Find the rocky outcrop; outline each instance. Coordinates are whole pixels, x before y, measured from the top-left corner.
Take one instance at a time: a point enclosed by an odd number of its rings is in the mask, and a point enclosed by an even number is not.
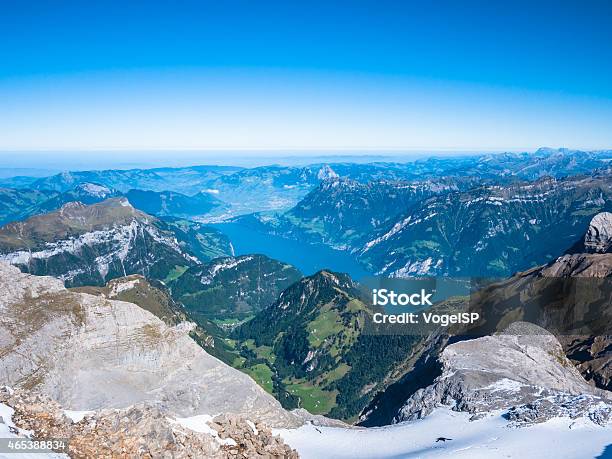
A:
[[[271,430],[261,422],[254,422],[244,416],[226,415],[196,419],[177,419],[160,406],[143,403],[119,410],[104,410],[82,414],[74,420],[67,416],[60,405],[47,397],[19,390],[14,391],[6,389],[0,389],[0,402],[14,409],[12,420],[16,427],[32,432],[33,438],[49,438],[68,439],[68,455],[73,458],[116,457],[131,457],[152,458],[161,457],[184,458],[298,458],[297,453],[290,448],[278,437],[273,436]]]
[[[493,284],[471,296],[470,307],[480,312],[482,319],[480,329],[470,331],[470,336],[490,334],[503,329],[516,320],[528,320],[551,331],[561,343],[567,356],[579,369],[586,380],[600,388],[610,390],[612,375],[612,348],[611,344],[612,334],[612,253],[567,253],[547,265],[517,274],[506,280]]]
[[[591,221],[587,232],[584,239],[584,246],[587,252],[596,253],[609,253],[612,246],[612,213],[608,212],[601,212],[593,217]]]
[[[612,400],[610,394],[589,385],[566,357],[561,346],[555,337],[540,327],[522,322],[516,322],[501,334],[455,343],[445,348],[439,359],[442,366],[442,374],[427,388],[418,390],[399,411],[395,422],[425,417],[439,405],[449,405],[458,410],[473,413],[477,416],[488,412],[513,408],[511,416],[518,421],[541,421],[558,415],[587,416],[597,422],[606,423],[612,420]]]
[[[246,375],[229,367],[208,354],[188,336],[194,325],[185,322],[171,326],[135,304],[66,290],[58,279],[24,274],[14,267],[0,262],[0,383],[38,391],[50,396],[66,409],[87,410],[106,408],[121,408],[143,402],[155,403],[177,416],[188,416],[226,412],[249,415],[254,419],[266,421],[273,427],[299,424],[296,417],[282,409],[279,403]]]
[[[165,286],[160,282],[147,279],[141,275],[136,274],[110,280],[104,287],[98,286],[88,286],[72,288],[71,290],[75,292],[101,296],[112,300],[116,300],[133,303],[150,312],[162,320],[168,325],[173,326],[185,321],[188,321],[188,317],[181,305],[174,300]]]
[[[552,418],[568,418],[573,419],[582,418],[586,418],[601,426],[605,426],[612,423],[612,405],[607,401],[587,395],[580,395],[559,394],[536,399],[532,402],[525,404],[511,407],[503,416],[515,426],[524,426],[544,422]]]
[[[612,274],[612,254],[567,254],[560,257],[552,263],[538,270],[537,274],[542,277],[556,278],[580,277],[601,278],[610,277]]]
[[[563,336],[559,337],[560,342],[562,343],[568,357],[576,366],[586,380],[598,387],[612,392],[612,336]]]

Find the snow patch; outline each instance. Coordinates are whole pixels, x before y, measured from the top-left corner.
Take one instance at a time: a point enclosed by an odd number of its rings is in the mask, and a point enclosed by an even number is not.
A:
[[[169,418],[169,421],[177,423],[183,427],[199,433],[204,433],[213,437],[219,444],[227,446],[237,446],[236,441],[231,438],[224,439],[220,438],[218,432],[208,425],[208,422],[213,421],[214,416],[208,415],[196,415],[196,416],[185,418],[177,418],[174,420]]]
[[[87,193],[92,196],[103,198],[111,194],[111,190],[105,186],[99,185],[92,183],[83,183],[80,188]]]
[[[213,280],[217,274],[225,270],[231,269],[245,262],[248,262],[254,258],[251,256],[241,257],[241,258],[225,260],[214,265],[209,269],[207,274],[201,276],[200,281],[203,285],[209,285]]]
[[[437,409],[424,419],[378,428],[355,428],[317,427],[309,424],[296,429],[279,429],[272,432],[281,436],[286,443],[297,450],[302,459],[316,459],[327,457],[338,459],[433,458],[487,459],[506,457],[528,459],[580,459],[588,457],[596,457],[602,453],[612,438],[612,426],[601,427],[587,420],[578,422],[563,418],[556,418],[546,422],[528,427],[514,428],[502,417],[503,412],[496,412],[484,418],[472,421],[469,413],[452,411],[449,407]],[[450,440],[435,441],[442,437]]]
[[[87,416],[95,413],[95,411],[82,411],[64,410],[64,414],[69,418],[71,419],[73,423],[78,423],[84,419]]]

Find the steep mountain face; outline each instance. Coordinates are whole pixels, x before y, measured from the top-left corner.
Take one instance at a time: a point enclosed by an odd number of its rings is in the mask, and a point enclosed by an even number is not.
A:
[[[607,253],[607,234],[612,233],[612,221],[609,213],[604,212],[594,216],[583,239],[572,250],[581,247],[592,253],[568,253],[548,264],[525,273],[520,273],[506,282],[498,284],[478,298],[491,315],[490,322],[500,328],[509,317],[526,317],[554,332],[561,343],[567,355],[578,368],[586,380],[602,389],[612,390],[612,331],[609,325],[612,320],[612,254]],[[523,297],[522,305],[516,301],[517,296]]]
[[[612,358],[612,333],[610,326],[612,319],[612,254],[567,254],[546,265],[516,275],[504,281],[491,285],[471,296],[469,308],[482,312],[483,326],[469,331],[469,335],[488,334],[501,330],[516,320],[526,320],[543,327],[553,333],[563,346],[565,353],[578,368],[586,380],[597,387],[608,390],[612,389],[612,369],[610,365]]]
[[[612,422],[612,394],[589,386],[565,355],[557,339],[545,330],[532,324],[517,322],[500,334],[454,343],[445,348],[439,359],[442,369],[441,375],[429,386],[416,392],[398,412],[395,421],[399,422],[427,416],[437,407],[445,405],[459,411],[466,411],[477,416],[499,410],[508,410],[506,417],[517,424],[527,424],[546,421],[550,418],[568,416],[572,418],[587,416],[595,423],[605,425]]]
[[[603,212],[598,214],[592,219],[588,230],[584,240],[584,246],[586,251],[590,253],[610,253],[612,246],[612,213],[607,212]]]
[[[602,212],[594,216],[590,223],[585,237],[576,243],[567,253],[610,253],[612,249],[612,213],[606,212]]]
[[[208,318],[191,312],[173,298],[170,292],[163,282],[145,278],[138,274],[112,279],[104,286],[87,286],[72,288],[71,291],[99,296],[110,299],[133,303],[145,310],[150,312],[160,319],[168,326],[176,326],[183,322],[194,322],[195,325],[189,333],[190,337],[211,355],[218,358],[225,363],[232,364],[236,357],[235,349],[226,342],[227,334],[225,330]]]
[[[58,279],[23,274],[15,267],[0,262],[0,379],[0,384],[40,392],[49,396],[70,410],[92,410],[106,408],[121,408],[142,402],[154,403],[176,416],[227,413],[243,414],[276,426],[297,425],[298,421],[252,381],[248,376],[227,366],[208,354],[188,336],[194,325],[184,322],[172,327],[135,304],[87,294],[67,291]]]
[[[264,231],[282,235],[289,238],[327,244],[340,249],[354,250],[363,246],[373,232],[386,227],[418,202],[434,195],[468,188],[476,182],[472,179],[449,179],[445,178],[420,182],[378,181],[363,183],[347,179],[332,178],[323,182],[290,210],[272,218],[268,216],[249,216],[239,219],[247,224],[257,226]]]
[[[8,188],[0,188],[0,226],[10,222],[24,218],[30,215],[29,209],[35,207],[56,196],[59,193],[46,190],[42,191],[36,190],[20,190]]]
[[[194,317],[222,320],[242,320],[271,305],[282,291],[303,277],[300,272],[292,266],[261,255],[249,255],[237,257],[218,258],[208,263],[190,268],[169,284],[175,298],[183,304]]]
[[[487,337],[503,331],[517,321],[526,320],[549,330],[561,344],[563,353],[592,387],[612,391],[612,343],[610,327],[612,320],[612,253],[574,253],[562,255],[548,264],[518,273],[507,279],[489,285],[472,293],[471,297],[458,303],[456,311],[473,311],[481,314],[481,320],[473,327],[457,326],[433,333],[413,346],[413,358],[403,365],[404,375],[378,395],[361,415],[361,424],[368,426],[384,425],[391,422],[399,407],[406,403],[406,399],[431,383],[442,371],[438,358],[449,343],[481,336]],[[593,217],[586,235],[575,247],[584,246],[585,241],[592,241],[595,227],[600,235],[610,231],[606,212]],[[509,393],[500,395],[514,399],[518,395]],[[445,304],[438,304],[434,308],[442,308]]]
[[[390,373],[410,352],[413,336],[373,336],[364,332],[370,311],[357,285],[346,275],[322,271],[305,278],[283,291],[275,303],[235,330],[232,336],[237,342],[244,360],[240,365],[243,370],[255,375],[255,379],[275,394],[285,407],[301,407],[315,414],[325,414],[336,418],[352,420],[370,400],[376,389],[386,384]]]
[[[545,179],[535,182],[509,186],[488,186],[465,192],[447,194],[426,199],[365,244],[359,254],[360,260],[373,271],[392,277],[402,277],[414,275],[487,276],[506,276],[523,269],[541,264],[563,252],[580,238],[594,215],[611,207],[612,175],[608,173],[591,177],[578,177],[561,180]]]
[[[199,225],[181,221],[162,221],[134,209],[125,198],[117,198],[89,206],[78,203],[68,203],[58,211],[32,217],[22,222],[11,223],[0,229],[0,259],[17,266],[25,272],[60,277],[68,286],[87,285],[102,285],[109,279],[135,273],[140,273],[156,279],[164,279],[172,274],[176,267],[195,265],[210,258],[228,253],[230,243],[219,233],[210,229],[203,231]]]

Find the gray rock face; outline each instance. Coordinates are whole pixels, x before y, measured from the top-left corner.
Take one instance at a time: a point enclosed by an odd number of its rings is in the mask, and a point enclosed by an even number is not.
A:
[[[520,426],[543,422],[554,417],[566,417],[573,419],[584,417],[599,425],[605,426],[612,421],[612,405],[595,397],[584,395],[575,395],[560,394],[542,398],[533,401],[533,402],[510,408],[504,416],[516,426]]]
[[[585,248],[590,252],[601,253],[609,252],[612,247],[612,213],[608,212],[601,212],[593,217],[590,223],[589,228],[585,236],[584,243]]]
[[[67,286],[103,285],[111,279],[137,273],[153,279],[163,280],[178,266],[194,266],[205,260],[228,254],[230,242],[218,231],[193,223],[178,223],[174,221],[157,219],[136,209],[124,198],[113,198],[91,205],[73,202],[63,205],[59,210],[31,217],[26,220],[12,223],[0,228],[0,260],[18,267],[24,272],[39,275],[50,275],[62,279]]]
[[[134,304],[66,290],[58,279],[24,274],[14,267],[0,262],[0,384],[36,390],[48,395],[68,409],[81,410],[124,407],[141,402],[157,402],[177,416],[226,413],[246,414],[275,426],[289,426],[299,424],[296,417],[282,409],[279,403],[246,375],[229,367],[208,354],[188,336],[193,324],[185,323],[171,326]]]
[[[511,325],[504,333],[456,343],[447,347],[441,354],[442,375],[436,379],[432,385],[415,393],[401,409],[395,419],[396,422],[426,417],[437,406],[450,405],[458,410],[473,413],[477,416],[484,413],[529,404],[533,408],[523,408],[522,412],[537,411],[533,419],[544,420],[561,413],[562,409],[547,408],[551,403],[555,405],[555,397],[564,397],[573,403],[573,412],[585,415],[598,406],[599,413],[593,417],[607,421],[611,418],[604,413],[612,408],[610,394],[587,384],[578,371],[565,356],[561,346],[555,337],[540,327],[522,322],[518,322]],[[530,416],[522,416],[526,421]]]

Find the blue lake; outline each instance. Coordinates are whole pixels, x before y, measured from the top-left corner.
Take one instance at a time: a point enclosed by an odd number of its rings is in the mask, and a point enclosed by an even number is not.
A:
[[[291,264],[299,269],[305,275],[310,275],[322,269],[328,269],[336,272],[347,273],[355,280],[359,280],[371,274],[362,267],[350,253],[332,249],[327,246],[319,244],[310,244],[260,232],[246,226],[235,223],[218,223],[209,225],[226,234],[232,242],[236,255],[253,254],[261,254]]]

